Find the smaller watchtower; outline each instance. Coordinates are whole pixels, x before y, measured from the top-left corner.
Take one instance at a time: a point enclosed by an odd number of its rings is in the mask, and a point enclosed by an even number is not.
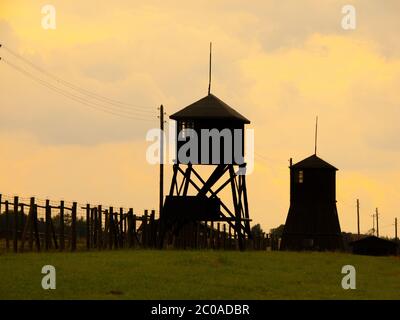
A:
[[[315,141],[315,153],[309,157],[295,164],[290,159],[290,206],[282,237],[281,250],[338,250],[343,249],[343,244],[336,203],[336,176],[337,168],[320,158],[316,154],[317,129],[316,128]]]
[[[282,238],[281,249],[286,250],[301,250],[305,249],[326,250],[333,250],[342,249],[343,245],[336,203],[336,168],[315,155],[313,155],[296,164],[290,166],[290,206]]]

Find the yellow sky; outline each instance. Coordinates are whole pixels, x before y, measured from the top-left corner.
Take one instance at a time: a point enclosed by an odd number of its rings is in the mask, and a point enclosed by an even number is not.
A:
[[[319,156],[339,168],[337,180],[339,217],[343,231],[356,231],[355,198],[361,199],[361,228],[364,232],[372,227],[371,215],[377,206],[381,212],[381,234],[393,235],[393,222],[398,213],[400,166],[399,97],[400,77],[400,46],[397,35],[400,25],[397,17],[400,7],[399,1],[351,1],[357,11],[357,30],[345,31],[341,27],[343,1],[330,0],[322,2],[315,0],[287,1],[187,1],[50,1],[56,8],[57,30],[44,30],[41,26],[43,1],[2,0],[0,4],[0,42],[46,70],[85,89],[153,111],[154,122],[120,118],[85,107],[45,88],[0,62],[0,91],[2,99],[0,110],[0,193],[44,197],[131,207],[138,211],[157,207],[157,166],[151,166],[145,161],[146,130],[157,126],[157,107],[163,103],[169,115],[203,96],[207,93],[208,42],[213,40],[213,93],[251,120],[255,132],[257,159],[254,173],[248,177],[251,217],[266,230],[285,222],[289,198],[288,159],[301,160],[313,152],[313,133],[315,114],[320,118]],[[24,63],[0,48],[0,56],[21,67],[28,68]],[[167,165],[165,190],[169,188],[171,168]]]

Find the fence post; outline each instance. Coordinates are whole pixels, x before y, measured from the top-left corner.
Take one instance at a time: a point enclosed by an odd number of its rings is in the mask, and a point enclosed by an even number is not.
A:
[[[124,220],[123,208],[120,208],[120,211],[119,216],[120,214],[119,223],[119,245],[122,249],[124,246],[124,230],[123,226]]]
[[[106,249],[108,245],[108,235],[110,222],[109,224],[109,214],[108,210],[105,210],[104,215],[105,213],[105,222],[103,238],[103,247]]]
[[[31,197],[30,202],[30,214],[29,221],[30,219],[29,237],[29,241],[28,239],[29,246],[29,250],[32,251],[33,251],[33,238],[34,224],[34,220],[35,202],[35,198]]]
[[[50,221],[51,217],[49,217],[50,211],[49,213],[49,208],[50,204],[48,199],[46,200],[45,209],[45,249],[46,251],[49,250],[50,246]]]
[[[90,247],[90,204],[86,204],[86,247],[89,251]]]
[[[108,241],[109,249],[112,249],[113,242],[114,224],[114,218],[113,207],[110,207],[109,212],[109,237]]]
[[[127,245],[128,228],[128,219],[129,209],[128,212],[124,215],[123,224],[123,231],[124,239],[126,243],[126,247]]]
[[[14,199],[14,218],[13,225],[14,223],[13,234],[13,249],[15,253],[18,252],[18,247],[17,249],[18,241],[18,218],[19,204],[19,200],[18,196],[15,196]]]
[[[137,243],[136,239],[137,235],[137,231],[136,226],[137,218],[135,213],[133,216],[133,223],[132,221],[133,225],[132,227],[133,241],[133,247],[135,247]]]
[[[89,244],[89,248],[93,248],[94,246],[94,229],[95,231],[94,222],[95,210],[94,208],[90,208],[89,213],[90,211],[89,233],[89,237],[90,241]]]
[[[97,240],[98,222],[98,216],[97,207],[95,207],[91,210],[93,210],[93,214],[94,220],[92,221],[93,223],[92,230],[93,234],[92,243],[92,248],[96,248],[98,245]]]
[[[131,248],[132,246],[132,217],[132,209],[129,209],[127,216],[127,237],[128,247]]]
[[[71,218],[72,218],[71,225],[71,251],[75,251],[76,250],[77,238],[76,226],[77,210],[77,203],[75,202],[73,202]]]
[[[61,201],[60,204],[60,217],[59,215],[60,223],[60,251],[63,251],[65,248],[65,242],[64,227],[65,229],[64,222],[64,201]]]
[[[90,248],[94,248],[94,237],[95,227],[94,223],[95,217],[95,208],[90,208],[90,222],[89,227],[90,227],[89,231],[90,231],[89,235],[90,243]]]
[[[116,211],[114,214],[113,227],[114,225],[113,233],[114,231],[114,248],[117,249],[119,248],[119,229],[118,224],[119,220],[118,218],[118,214]]]
[[[102,248],[102,238],[103,240],[102,231],[102,206],[100,205],[98,205],[98,210],[97,208],[98,214],[98,226],[97,237],[98,235],[97,243],[98,249],[101,250]]]

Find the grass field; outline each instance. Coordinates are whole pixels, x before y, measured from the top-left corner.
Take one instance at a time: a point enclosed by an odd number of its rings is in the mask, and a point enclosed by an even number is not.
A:
[[[400,299],[400,257],[369,257],[335,253],[256,252],[204,251],[180,251],[126,250],[118,251],[63,253],[46,253],[4,254],[0,255],[0,299]],[[55,266],[57,274],[57,290],[43,290],[41,286],[41,267],[47,264]],[[342,265],[354,265],[357,271],[357,290],[343,290],[341,286],[342,274]]]

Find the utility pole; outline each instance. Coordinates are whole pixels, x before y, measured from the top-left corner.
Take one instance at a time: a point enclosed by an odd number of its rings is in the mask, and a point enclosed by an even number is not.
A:
[[[360,237],[360,215],[359,217],[360,210],[360,206],[359,199],[357,199],[357,224],[358,240]]]
[[[397,216],[395,219],[395,241],[399,240],[398,239],[397,228]]]
[[[378,208],[376,208],[376,223],[377,237],[379,237],[379,217]]]
[[[208,95],[210,95],[211,91],[211,84],[212,68],[212,42],[210,42],[210,46],[209,59],[209,80],[208,91]]]
[[[159,218],[161,218],[162,214],[163,206],[164,190],[163,192],[164,180],[164,129],[164,108],[162,104],[159,109],[160,113],[159,115],[160,123],[160,166],[159,197]]]
[[[317,147],[318,131],[318,115],[316,118],[315,134],[315,144],[314,153],[316,156],[317,152]]]

